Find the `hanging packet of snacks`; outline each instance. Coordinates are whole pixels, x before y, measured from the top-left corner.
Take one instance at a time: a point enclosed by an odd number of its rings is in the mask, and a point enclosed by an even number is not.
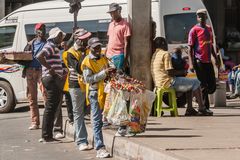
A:
[[[129,133],[141,133],[142,131],[140,120],[141,118],[142,106],[141,94],[131,94],[130,103],[129,116],[130,114],[130,121],[128,125],[129,127]]]
[[[129,116],[128,114],[126,102],[124,98],[123,91],[115,91],[117,92],[112,92],[111,97],[112,101],[110,109],[107,115],[107,118],[110,123],[114,125],[127,125],[129,122]]]
[[[140,81],[136,79],[129,77],[130,76],[116,74],[116,75],[111,78],[110,81],[111,88],[113,88],[117,90],[125,91],[130,92],[134,92],[138,93],[142,92],[145,88],[144,84]]]
[[[155,93],[148,90],[145,90],[144,92],[140,94],[132,93],[130,99],[130,110],[129,114],[130,116],[129,129],[129,133],[135,134],[145,132],[147,121],[148,118],[150,114],[152,107],[152,105],[155,99]]]

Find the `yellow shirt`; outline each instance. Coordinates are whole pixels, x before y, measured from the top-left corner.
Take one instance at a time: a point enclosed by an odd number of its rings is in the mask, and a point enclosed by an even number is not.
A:
[[[83,71],[85,67],[86,67],[91,70],[94,74],[98,73],[103,70],[102,69],[107,67],[108,66],[108,62],[106,58],[104,57],[103,57],[96,61],[92,59],[88,58],[90,57],[88,55],[83,61],[81,66],[81,70]],[[106,94],[104,92],[104,80],[100,80],[97,84],[98,84],[98,102],[101,110],[102,109],[103,109],[105,102]],[[86,101],[88,106],[90,104],[89,97],[89,92],[90,84],[88,83],[86,83]]]
[[[67,57],[68,53],[72,54],[78,61],[80,60],[82,53],[79,51],[74,50],[74,49],[72,46],[68,51],[64,51],[62,55],[62,58],[65,65],[68,69],[69,70],[68,66],[68,62]],[[79,84],[82,91],[85,91],[86,87],[83,81],[82,76],[79,76],[78,79]],[[69,89],[69,71],[65,82],[63,91],[67,91],[68,93]],[[86,53],[88,55],[90,50],[87,50]]]
[[[173,82],[173,77],[169,76],[167,70],[169,70],[173,69],[172,65],[171,58],[170,54],[166,51],[159,49],[157,49],[152,58],[151,65],[151,71],[155,85],[156,87],[161,88],[169,88],[171,84],[172,80]]]

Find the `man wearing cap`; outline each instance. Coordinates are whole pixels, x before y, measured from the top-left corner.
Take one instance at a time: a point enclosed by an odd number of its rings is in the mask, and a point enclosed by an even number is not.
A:
[[[108,32],[107,34],[109,38],[107,47],[106,52],[106,56],[110,59],[111,59],[117,69],[126,69],[126,68],[128,64],[128,58],[129,42],[131,34],[129,24],[126,20],[122,18],[121,13],[121,6],[118,5],[120,4],[115,3],[111,3],[113,4],[110,4],[108,13],[110,14],[112,18],[112,22],[109,25]]]
[[[196,14],[197,14],[197,20],[199,23],[197,24],[190,30],[188,40],[188,44],[190,48],[189,51],[189,67],[191,71],[195,70],[196,72],[197,78],[200,80],[202,89],[203,98],[204,104],[210,114],[211,113],[213,112],[209,110],[210,105],[209,103],[208,94],[211,94],[215,92],[216,88],[216,80],[214,71],[211,59],[211,54],[215,58],[216,64],[219,69],[219,61],[215,53],[213,46],[213,37],[212,28],[208,25],[206,24],[207,16],[207,10],[205,9],[199,9]]]
[[[41,69],[41,65],[37,59],[36,60],[36,55],[40,52],[46,43],[45,35],[46,33],[45,25],[43,23],[39,23],[35,25],[35,28],[36,38],[29,42],[28,43],[24,50],[27,51],[32,51],[33,59],[30,63],[26,64],[25,65],[23,77],[25,78],[26,76],[27,84],[27,95],[29,103],[31,115],[31,125],[28,130],[32,130],[39,129],[40,121],[39,114],[39,110],[37,98],[38,88],[38,83],[40,86],[41,81],[41,77],[42,73]]]
[[[61,102],[62,96],[62,92],[61,77],[63,73],[63,71],[60,56],[58,48],[57,50],[57,45],[59,45],[62,41],[66,34],[61,30],[57,27],[53,28],[49,31],[49,37],[47,40],[47,42],[42,50],[37,54],[37,58],[41,64],[42,66],[42,81],[43,85],[46,90],[47,96],[45,104],[45,108],[43,116],[42,133],[42,139],[38,140],[41,142],[50,142],[55,140],[53,137],[53,130],[54,118],[60,102]]]
[[[69,90],[68,90],[71,96],[73,108],[73,112],[75,131],[75,140],[78,147],[80,151],[87,150],[89,149],[88,144],[87,135],[88,137],[87,132],[84,120],[85,92],[85,86],[83,82],[82,75],[81,66],[82,62],[85,57],[87,53],[87,41],[88,39],[91,35],[92,34],[84,29],[81,29],[76,35],[74,44],[73,45],[68,51],[63,54],[63,59],[64,63],[68,69],[69,72],[67,77],[68,81],[68,86]]]
[[[94,137],[95,147],[97,151],[97,157],[100,158],[106,158],[110,156],[110,154],[106,151],[105,146],[103,141],[102,128],[103,124],[102,119],[102,113],[105,101],[104,84],[104,80],[107,76],[112,70],[113,69],[108,67],[108,62],[106,58],[106,57],[101,55],[101,47],[102,45],[97,37],[94,37],[90,39],[89,38],[88,45],[90,48],[90,52],[88,56],[86,56],[82,63],[81,68],[83,72],[83,76],[84,80],[86,83],[86,98],[87,104],[90,104],[91,108],[91,112],[93,125]]]

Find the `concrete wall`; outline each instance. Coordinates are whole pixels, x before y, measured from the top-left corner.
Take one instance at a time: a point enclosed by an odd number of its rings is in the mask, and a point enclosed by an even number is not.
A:
[[[5,0],[0,0],[0,19],[4,17],[5,15]]]
[[[211,19],[212,20],[215,32],[218,41],[224,41],[225,37],[225,7],[226,7],[224,3],[225,3],[225,0],[203,0],[204,3],[206,7],[207,8],[210,15]]]
[[[152,79],[150,70],[151,58],[152,53],[151,48],[150,34],[151,30],[151,18],[150,20],[151,14],[151,0],[130,0],[128,1],[129,11],[129,20],[132,28],[131,47],[130,62],[131,60],[131,74],[133,77],[143,81],[148,89],[151,89],[152,85]]]

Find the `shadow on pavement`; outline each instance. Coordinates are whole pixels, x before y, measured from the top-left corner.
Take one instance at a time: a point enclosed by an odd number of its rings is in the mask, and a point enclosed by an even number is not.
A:
[[[146,131],[165,131],[178,130],[191,130],[193,129],[183,128],[147,128]]]
[[[149,122],[146,124],[151,125],[161,125],[163,123],[156,123],[147,121]]]
[[[221,114],[223,115],[217,114],[219,115],[213,115],[213,117],[240,117],[240,114]]]
[[[131,138],[188,138],[199,137],[203,137],[199,135],[138,135]]]
[[[29,106],[20,106],[22,107],[15,108],[14,112],[13,110],[14,113],[27,112],[29,111]]]

